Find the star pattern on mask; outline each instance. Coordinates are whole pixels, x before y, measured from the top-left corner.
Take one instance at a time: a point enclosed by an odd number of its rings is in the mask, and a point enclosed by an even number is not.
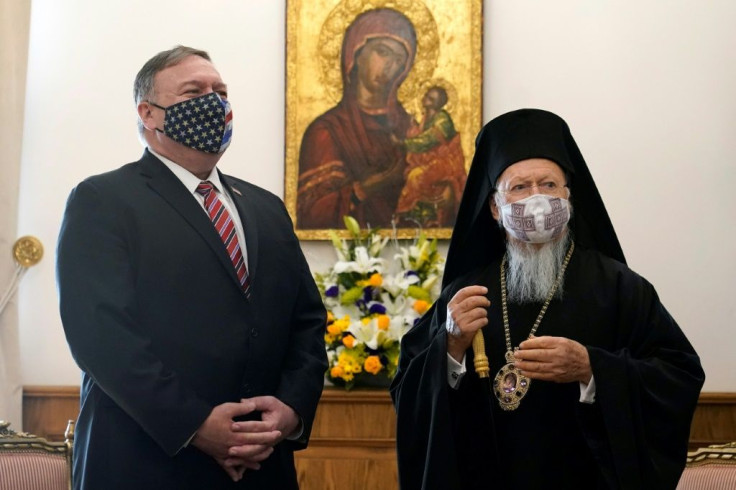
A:
[[[219,153],[229,144],[232,133],[232,112],[229,103],[225,102],[215,92],[204,96],[198,97],[178,103],[167,109],[165,129],[165,133],[175,141],[193,148],[210,153]]]

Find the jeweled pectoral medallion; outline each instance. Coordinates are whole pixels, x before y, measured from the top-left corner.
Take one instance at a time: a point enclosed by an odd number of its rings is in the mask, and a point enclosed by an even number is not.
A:
[[[527,393],[531,380],[522,374],[514,365],[514,359],[513,352],[507,351],[505,355],[507,363],[499,370],[494,379],[493,384],[493,390],[501,408],[506,411],[514,410],[519,407],[520,402]]]

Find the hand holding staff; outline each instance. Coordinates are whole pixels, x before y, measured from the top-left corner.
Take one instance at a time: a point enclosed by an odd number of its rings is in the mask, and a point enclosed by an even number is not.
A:
[[[485,366],[485,375],[488,376],[488,360],[485,354],[484,342],[480,329],[488,323],[487,312],[490,302],[486,296],[488,289],[483,286],[469,286],[459,290],[453,297],[448,305],[448,316],[446,322],[446,326],[448,333],[448,353],[459,362],[461,362],[467,350],[473,345],[476,356],[475,358],[476,372],[480,364],[481,372]]]

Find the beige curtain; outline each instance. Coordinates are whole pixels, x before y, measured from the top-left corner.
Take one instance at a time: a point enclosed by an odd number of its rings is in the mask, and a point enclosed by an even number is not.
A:
[[[0,181],[2,185],[0,195],[0,296],[12,281],[16,270],[11,251],[17,237],[18,195],[22,145],[26,74],[27,64],[31,0],[0,0]],[[8,420],[17,431],[22,429],[22,388],[20,372],[18,321],[16,298],[12,297],[0,315],[0,419]]]

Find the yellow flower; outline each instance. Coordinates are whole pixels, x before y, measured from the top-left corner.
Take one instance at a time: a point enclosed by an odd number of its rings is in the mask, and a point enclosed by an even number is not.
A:
[[[370,278],[368,281],[368,285],[375,287],[379,287],[382,285],[383,281],[382,277],[380,273],[374,273]]]
[[[339,335],[343,330],[339,324],[337,323],[339,322],[335,322],[327,326],[327,331],[330,335],[335,336]]]
[[[368,325],[370,324],[371,320],[370,318],[366,317],[367,318],[362,318],[361,321],[362,324],[367,326]]]
[[[388,315],[382,314],[377,317],[377,321],[378,327],[381,330],[386,330],[388,329],[390,324],[390,319]]]
[[[371,286],[376,288],[382,286],[383,282],[383,279],[380,273],[375,273],[370,276],[370,278],[366,280],[360,280],[355,283],[361,287]]]
[[[357,358],[352,355],[347,351],[343,351],[338,357],[338,363],[343,369],[345,373],[349,374],[358,373],[362,371],[362,366]],[[347,380],[345,377],[342,378]]]
[[[420,314],[424,314],[428,309],[430,304],[426,301],[417,299],[414,304],[413,308],[416,312]]]
[[[346,316],[341,319],[337,320],[335,320],[333,324],[335,328],[339,329],[339,332],[344,332],[349,327],[350,323],[350,316]]]
[[[330,376],[334,378],[342,377],[344,375],[344,371],[342,367],[340,365],[336,365],[331,368],[330,372]]]
[[[334,321],[335,319],[333,313],[330,311],[328,311],[327,314],[327,322],[328,324]]]
[[[365,371],[375,375],[382,369],[382,365],[380,361],[378,356],[373,355],[367,357],[364,363],[364,367]]]
[[[351,335],[346,335],[342,340],[343,344],[348,348],[352,348],[353,347],[355,342],[355,338]]]

